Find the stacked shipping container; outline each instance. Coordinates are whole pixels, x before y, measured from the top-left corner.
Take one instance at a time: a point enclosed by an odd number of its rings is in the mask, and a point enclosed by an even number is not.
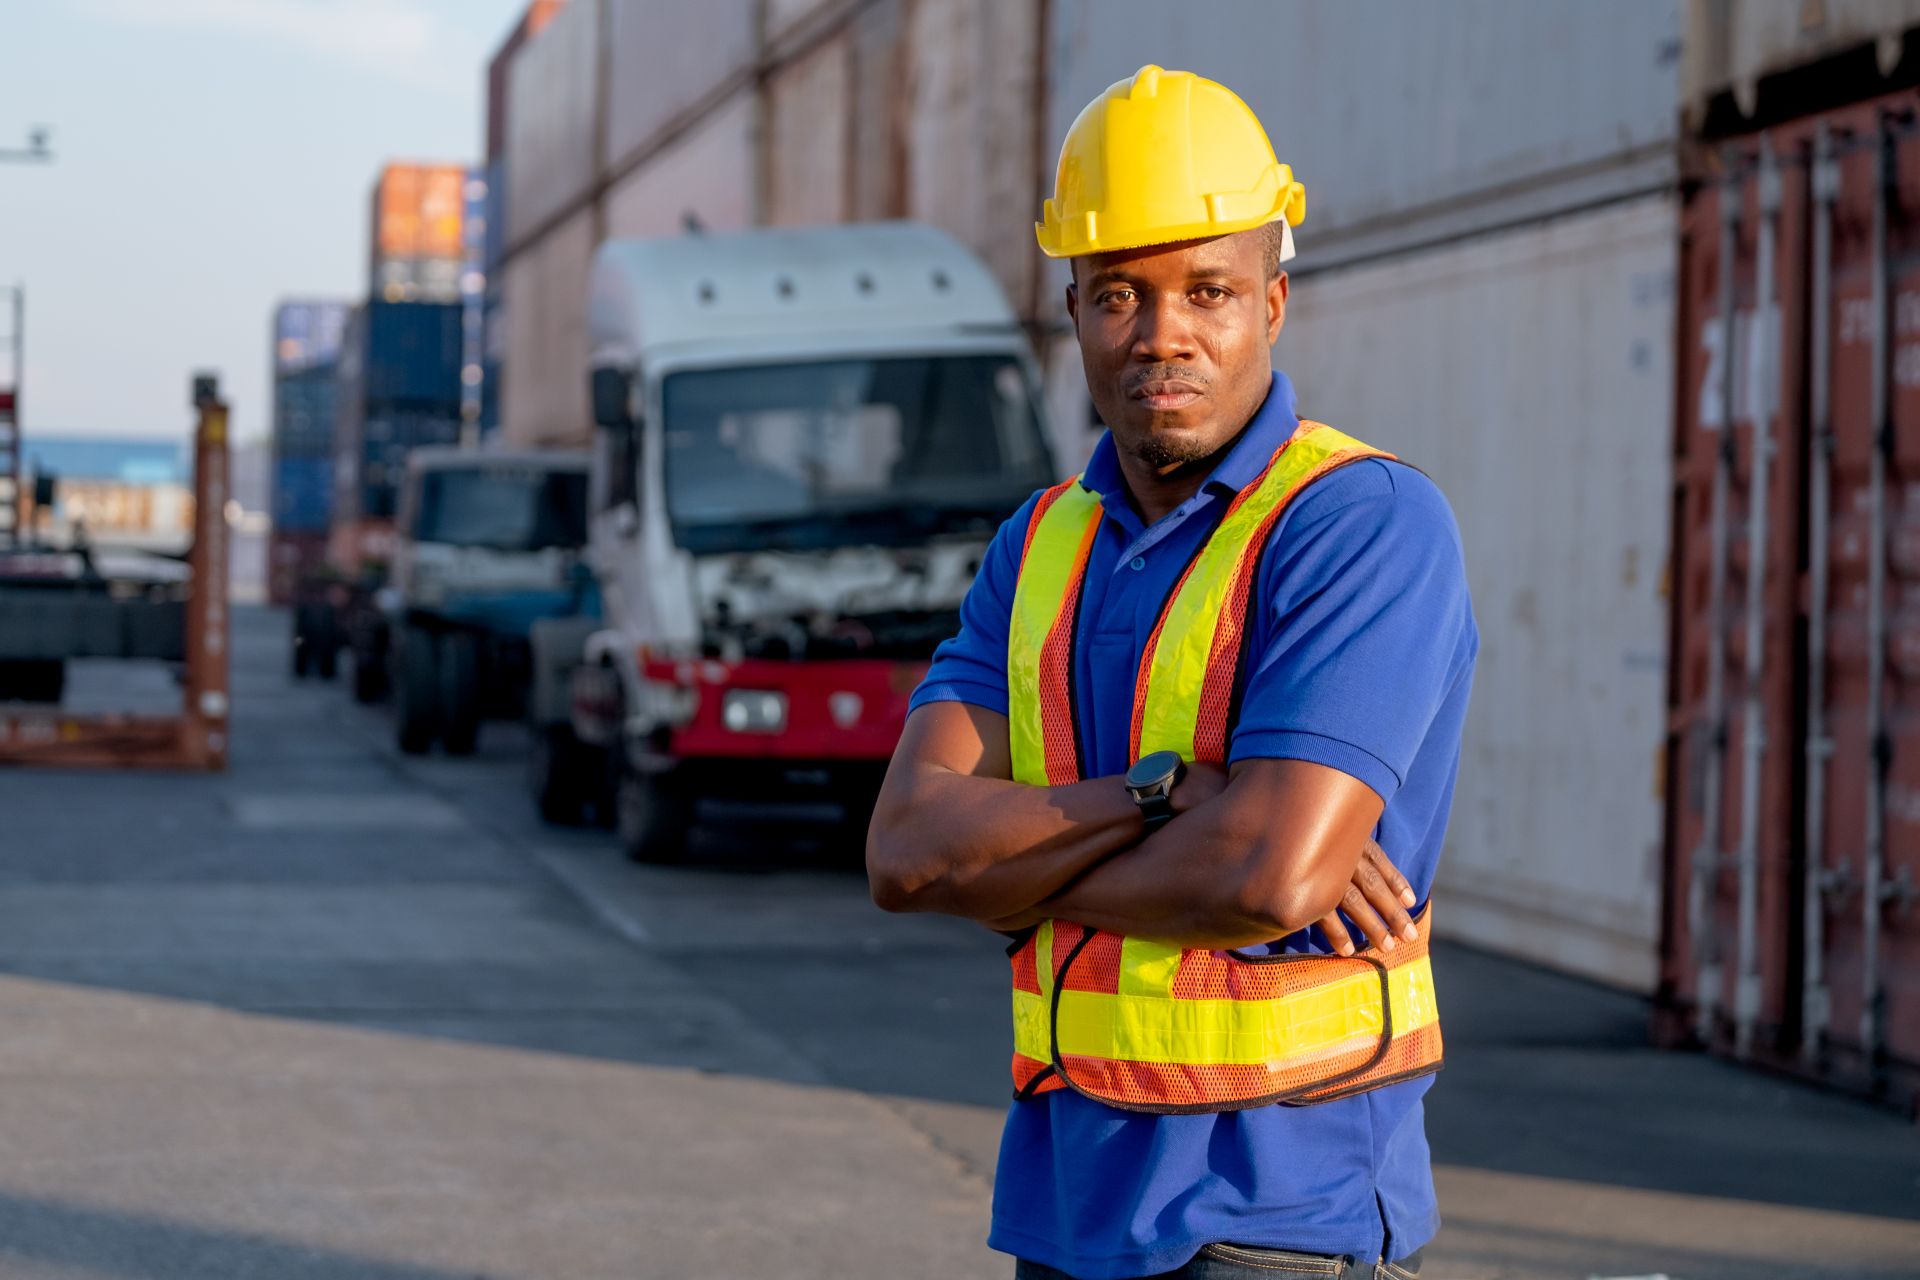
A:
[[[469,169],[458,165],[387,164],[374,186],[370,244],[369,297],[386,302],[458,302],[467,254],[465,223],[468,200]]]
[[[505,75],[505,245],[501,270],[504,435],[518,443],[580,446],[587,440],[585,297],[591,253],[607,237],[675,234],[681,230],[904,217],[940,226],[986,257],[1029,322],[1034,320],[1037,259],[1030,228],[1041,166],[1040,56],[1044,7],[1039,0],[725,0],[690,7],[659,0],[572,0],[514,55]]]
[[[348,310],[346,303],[299,301],[282,303],[274,320],[271,494],[272,533],[268,551],[268,597],[277,604],[290,603],[295,584],[323,558],[331,508],[334,381]]]
[[[408,451],[417,446],[459,441],[463,350],[462,308],[455,304],[372,302],[353,309],[340,361],[333,442],[334,458],[333,536],[329,556],[337,568],[352,572],[369,560],[382,560]]]

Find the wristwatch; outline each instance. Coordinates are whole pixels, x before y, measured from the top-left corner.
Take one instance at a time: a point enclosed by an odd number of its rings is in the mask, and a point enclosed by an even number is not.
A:
[[[1144,756],[1125,773],[1123,783],[1128,793],[1145,817],[1145,829],[1149,834],[1174,817],[1171,801],[1172,788],[1186,775],[1186,764],[1176,752],[1164,749]]]

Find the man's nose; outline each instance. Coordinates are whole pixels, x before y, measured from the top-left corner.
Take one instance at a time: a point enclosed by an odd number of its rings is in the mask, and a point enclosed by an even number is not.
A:
[[[1137,311],[1131,357],[1140,363],[1154,363],[1186,359],[1194,354],[1193,334],[1185,314],[1184,299],[1163,293],[1156,300]]]

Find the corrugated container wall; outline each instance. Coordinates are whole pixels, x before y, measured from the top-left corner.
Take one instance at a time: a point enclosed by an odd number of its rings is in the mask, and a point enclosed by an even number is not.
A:
[[[1313,276],[1294,290],[1276,356],[1298,381],[1302,410],[1421,466],[1445,492],[1458,518],[1482,644],[1438,895],[1447,931],[1612,983],[1649,991],[1655,986],[1660,898],[1661,807],[1658,789],[1666,613],[1663,590],[1669,484],[1675,199],[1664,194],[1375,265]]]
[[[551,17],[543,31],[520,47],[508,66],[506,209],[508,254],[563,216],[563,211],[586,193],[597,178],[596,108],[601,90],[600,36],[604,6],[614,0],[573,0]],[[659,40],[655,60],[664,61],[677,55],[679,39]],[[651,67],[622,67],[622,75],[645,79]]]
[[[1920,1096],[1920,784],[1920,217],[1920,143],[1911,126],[1920,99],[1907,92],[1797,120],[1697,152],[1691,163],[1703,179],[1683,212],[1673,660],[1670,682],[1669,882],[1662,992],[1668,1033],[1913,1101]]]
[[[1192,8],[1131,0],[1054,0],[1048,137],[1055,147],[1078,111],[1102,89],[1148,62],[1201,73],[1235,88],[1268,127],[1279,157],[1308,188],[1307,220],[1300,230],[1300,270],[1314,270],[1666,188],[1672,179],[1681,0],[1620,0],[1605,4],[1543,4],[1535,0],[1454,0],[1442,5],[1407,5],[1395,0],[1211,0],[1199,22]]]
[[[516,53],[526,41],[539,34],[566,0],[531,0],[517,22],[489,60],[487,75],[486,158],[490,163],[502,155],[506,146],[506,105],[509,95],[508,79],[509,69]]]
[[[799,0],[767,6],[757,43],[756,0],[722,0],[692,8],[653,0],[576,0],[511,61],[506,125],[507,244],[500,305],[504,314],[503,435],[520,443],[580,444],[590,432],[585,400],[585,278],[593,247],[609,236],[663,235],[694,225],[712,228],[909,217],[944,228],[988,259],[1023,317],[1034,317],[1037,256],[1030,231],[1039,178],[1041,6],[1038,0]],[[593,163],[596,92],[605,95],[597,172]]]
[[[1683,98],[1685,120],[1690,132],[1721,134],[1768,122],[1755,116],[1776,117],[1854,100],[1876,91],[1875,81],[1894,73],[1905,52],[1904,31],[1920,23],[1920,0],[1700,0],[1689,0],[1684,47]],[[1904,78],[1910,85],[1917,77],[1911,69]]]

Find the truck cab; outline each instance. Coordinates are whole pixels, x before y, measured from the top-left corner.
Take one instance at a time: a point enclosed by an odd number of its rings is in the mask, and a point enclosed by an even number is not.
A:
[[[939,643],[957,630],[959,605],[997,528],[1033,491],[1054,479],[1029,345],[997,283],[981,262],[950,237],[922,225],[889,223],[610,242],[600,249],[592,275],[590,329],[595,426],[588,558],[603,600],[600,626],[534,632],[545,789],[581,802],[597,786],[631,856],[652,861],[680,857],[689,828],[716,817],[782,824],[861,824],[902,728],[909,696]]]
[[[388,585],[376,597],[389,634],[396,735],[402,750],[419,754],[439,740],[450,755],[473,752],[482,719],[523,715],[530,669],[528,636],[535,621],[592,611],[591,579],[579,563],[587,537],[588,460],[585,453],[478,451],[436,446],[410,451],[399,500]]]

